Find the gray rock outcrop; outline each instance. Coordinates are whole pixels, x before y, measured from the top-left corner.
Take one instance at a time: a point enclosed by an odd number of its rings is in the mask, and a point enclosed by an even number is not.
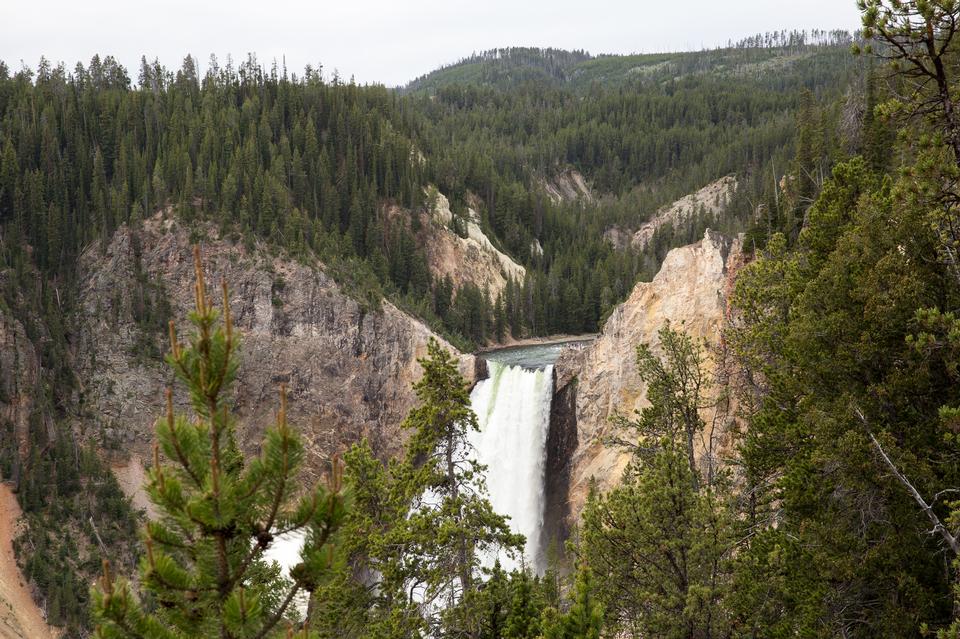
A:
[[[304,434],[311,474],[319,475],[330,456],[362,437],[368,437],[375,450],[385,456],[397,452],[405,439],[398,426],[416,400],[411,385],[421,375],[417,359],[425,354],[428,341],[434,336],[427,326],[384,301],[380,310],[367,310],[343,292],[318,263],[308,264],[272,254],[264,247],[234,243],[218,236],[214,227],[202,227],[200,245],[209,289],[216,295],[221,279],[227,283],[234,323],[241,335],[241,362],[234,394],[240,440],[252,453],[264,428],[274,420],[280,384],[288,388],[288,419]],[[167,298],[182,341],[186,340],[187,317],[194,304],[192,244],[200,238],[169,218],[159,214],[137,229],[122,228],[105,247],[93,247],[81,258],[79,339],[76,365],[81,380],[85,423],[109,447],[143,457],[150,451],[154,421],[162,410],[163,389],[173,381],[167,367],[140,347],[162,337],[155,328],[144,339],[145,328],[134,319],[137,302],[145,281]],[[475,359],[443,344],[460,359],[462,373],[472,378]],[[177,406],[188,409],[182,388],[175,387]]]

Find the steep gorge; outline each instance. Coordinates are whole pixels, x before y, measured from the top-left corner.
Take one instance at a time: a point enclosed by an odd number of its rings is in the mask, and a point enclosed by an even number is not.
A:
[[[410,386],[420,376],[416,362],[433,334],[422,324],[385,301],[380,309],[366,309],[345,294],[320,266],[271,253],[266,247],[233,242],[208,224],[191,229],[160,213],[138,227],[120,229],[107,245],[90,247],[81,261],[81,312],[75,358],[80,385],[76,432],[101,442],[125,491],[142,507],[147,506],[139,487],[163,390],[172,380],[152,349],[160,349],[164,337],[143,322],[137,300],[161,294],[169,301],[168,315],[182,328],[193,301],[191,245],[199,240],[209,282],[223,279],[228,285],[235,321],[243,336],[236,411],[242,441],[253,443],[274,415],[277,388],[282,382],[290,389],[290,417],[301,429],[308,445],[310,474],[320,475],[329,456],[364,435],[384,457],[398,452],[404,438],[398,427],[414,400]],[[657,348],[657,331],[667,320],[714,346],[719,345],[732,278],[744,259],[741,242],[708,231],[701,242],[671,251],[654,281],[637,284],[628,300],[616,308],[593,343],[564,350],[554,369],[547,369],[553,385],[543,459],[530,466],[543,476],[543,519],[522,524],[525,533],[538,537],[529,548],[538,564],[568,536],[581,511],[591,480],[602,490],[615,485],[629,456],[607,444],[612,416],[644,407],[646,390],[635,369],[635,346],[645,341]],[[5,315],[2,327],[4,370],[20,372],[4,376],[3,417],[20,432],[28,428],[31,374],[37,367],[35,354],[22,326]],[[462,373],[470,380],[487,376],[480,359],[457,353]],[[723,446],[731,418],[717,410],[704,415]],[[186,410],[186,397],[177,396],[177,405]]]
[[[288,417],[304,433],[311,475],[319,475],[329,457],[365,435],[380,454],[387,456],[399,451],[404,438],[398,426],[415,401],[411,385],[419,376],[419,359],[434,334],[423,324],[384,300],[380,309],[365,308],[342,291],[319,263],[307,263],[272,253],[263,246],[247,246],[222,237],[212,225],[190,230],[161,213],[137,228],[121,228],[108,245],[91,247],[81,261],[81,314],[76,362],[81,384],[83,421],[77,427],[103,442],[104,449],[117,451],[123,474],[137,476],[136,467],[128,470],[125,457],[144,458],[152,443],[153,423],[161,407],[163,388],[171,383],[171,376],[159,359],[143,349],[157,340],[156,351],[167,348],[165,336],[136,321],[138,296],[158,291],[169,300],[169,315],[181,331],[187,330],[186,318],[193,305],[192,244],[198,240],[209,284],[218,286],[221,279],[227,283],[234,322],[241,334],[241,365],[235,390],[236,413],[241,442],[255,442],[274,416],[280,384],[288,390]],[[474,359],[443,343],[458,356],[464,376],[474,378]],[[187,409],[187,398],[178,392],[174,398],[180,409]]]

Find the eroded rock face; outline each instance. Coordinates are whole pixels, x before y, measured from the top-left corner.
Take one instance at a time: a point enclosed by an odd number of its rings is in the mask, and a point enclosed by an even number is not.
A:
[[[27,583],[16,561],[12,542],[20,533],[20,510],[14,494],[20,483],[21,463],[28,458],[31,421],[38,419],[35,409],[36,397],[41,387],[40,359],[34,343],[30,340],[25,326],[7,310],[0,308],[0,453],[8,454],[11,462],[9,476],[0,475],[0,639],[43,639],[56,636],[46,624],[43,614],[33,600]]]
[[[34,404],[34,397],[39,387],[40,375],[40,364],[38,355],[33,344],[29,339],[23,324],[8,313],[0,310],[0,439],[12,435],[17,453],[12,456],[13,464],[12,477],[0,477],[0,481],[7,480],[17,486],[19,482],[19,461],[27,458],[29,437],[30,419]],[[0,442],[6,446],[6,442]]]
[[[288,418],[304,436],[311,474],[319,475],[330,456],[365,435],[382,455],[397,453],[405,439],[398,426],[416,400],[411,385],[421,375],[417,358],[423,356],[432,333],[426,326],[385,301],[381,310],[367,311],[346,295],[318,264],[309,265],[272,255],[263,247],[248,248],[217,237],[216,230],[210,227],[200,245],[209,289],[216,296],[221,279],[227,282],[234,323],[241,335],[241,364],[234,392],[240,442],[252,453],[265,427],[274,420],[280,384],[288,388]],[[80,321],[77,360],[87,424],[106,446],[143,456],[151,449],[154,421],[161,411],[164,388],[172,381],[168,369],[154,357],[137,351],[144,331],[133,318],[138,276],[163,289],[184,342],[189,312],[194,307],[192,243],[190,233],[171,219],[158,215],[136,230],[121,229],[103,250],[94,246],[81,259]],[[462,372],[472,378],[475,359],[443,344],[460,359]],[[189,409],[183,388],[175,385],[177,406]]]
[[[421,243],[427,255],[432,273],[437,277],[450,276],[456,287],[468,282],[483,290],[488,290],[493,300],[505,289],[508,278],[521,283],[526,275],[525,268],[494,246],[479,225],[479,215],[473,207],[468,209],[466,223],[466,237],[461,237],[449,229],[453,216],[448,199],[442,194],[438,194],[435,208],[422,225],[427,234]]]
[[[602,237],[615,248],[620,249],[630,246],[639,250],[644,250],[659,229],[669,223],[676,227],[697,216],[719,214],[727,208],[738,186],[736,176],[728,175],[708,184],[697,191],[687,195],[670,204],[659,209],[653,217],[635,230],[616,226],[606,229]]]
[[[735,176],[725,176],[659,210],[653,218],[642,225],[633,235],[631,242],[635,248],[642,249],[649,243],[658,229],[668,223],[676,226],[696,215],[716,214],[724,210],[728,205],[731,198],[737,187],[737,181]]]
[[[542,185],[546,193],[553,203],[570,202],[580,200],[592,203],[594,196],[581,173],[573,169],[567,169],[557,174],[552,180],[542,180]]]
[[[13,539],[20,535],[19,524],[21,512],[15,496],[9,486],[0,481],[0,639],[53,639],[61,635],[47,625],[44,614],[34,601],[26,581],[17,564],[13,547]]]
[[[577,410],[577,374],[581,367],[585,349],[569,348],[564,350],[554,368],[554,393],[551,404],[550,425],[546,447],[544,523],[541,533],[540,547],[546,549],[548,553],[562,549],[563,542],[570,537],[571,529],[571,504],[569,498],[573,460],[578,447]]]
[[[721,339],[721,331],[727,311],[727,300],[734,271],[743,261],[741,239],[731,240],[708,230],[703,240],[695,244],[672,250],[667,256],[660,271],[652,282],[637,284],[628,300],[616,308],[605,324],[601,335],[581,353],[565,354],[556,364],[558,383],[554,402],[570,402],[563,396],[573,388],[575,392],[575,405],[572,416],[568,407],[564,416],[565,423],[575,421],[577,445],[570,462],[568,499],[571,521],[577,521],[593,477],[602,491],[608,489],[619,481],[629,456],[620,449],[604,445],[604,439],[612,433],[611,418],[618,414],[629,416],[646,404],[646,388],[639,376],[636,364],[636,346],[648,342],[656,354],[659,346],[658,332],[667,321],[693,336],[705,339],[710,346],[717,346]],[[719,423],[717,435],[722,441],[727,424]],[[715,414],[704,414],[707,424],[713,424]]]

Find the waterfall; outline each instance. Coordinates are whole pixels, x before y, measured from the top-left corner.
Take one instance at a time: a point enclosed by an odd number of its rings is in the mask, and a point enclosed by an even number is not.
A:
[[[469,441],[479,462],[487,467],[485,475],[490,500],[495,512],[508,516],[511,530],[526,536],[525,564],[535,572],[542,572],[545,566],[544,550],[541,546],[541,532],[544,522],[546,445],[548,436],[553,386],[553,362],[563,346],[559,343],[541,346],[508,349],[487,360],[489,378],[477,382],[471,394],[471,406],[477,416],[480,430],[469,434]],[[269,561],[276,560],[286,574],[298,561],[304,538],[303,532],[280,536],[264,557]],[[503,555],[482,558],[489,568],[498,558],[506,571],[519,567],[520,562]]]
[[[479,462],[487,467],[485,475],[491,503],[495,511],[510,518],[511,529],[526,536],[525,556],[527,565],[536,572],[543,568],[543,561],[540,536],[544,518],[546,441],[548,436],[551,402],[553,390],[553,365],[535,369],[489,360],[488,365],[489,377],[477,383],[471,394],[471,405],[477,415],[480,431],[471,433],[469,438]],[[501,565],[508,571],[520,564],[500,556]]]

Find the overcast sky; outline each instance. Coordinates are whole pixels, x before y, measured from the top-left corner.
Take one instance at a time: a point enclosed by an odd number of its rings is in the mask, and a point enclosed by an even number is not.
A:
[[[290,71],[299,71],[307,64],[322,63],[327,71],[338,69],[343,77],[355,76],[358,82],[379,82],[394,86],[475,52],[503,46],[547,46],[601,53],[651,52],[700,49],[761,32],[783,29],[857,29],[860,23],[854,0],[472,0],[310,0],[168,0],[160,3],[137,0],[0,0],[0,58],[16,70],[22,60],[34,68],[41,55],[72,68],[78,60],[88,62],[94,53],[112,54],[128,67],[134,81],[141,54],[177,69],[187,52],[195,56],[204,68],[211,52],[223,61],[230,52],[236,61],[255,51],[262,63],[285,58]]]

